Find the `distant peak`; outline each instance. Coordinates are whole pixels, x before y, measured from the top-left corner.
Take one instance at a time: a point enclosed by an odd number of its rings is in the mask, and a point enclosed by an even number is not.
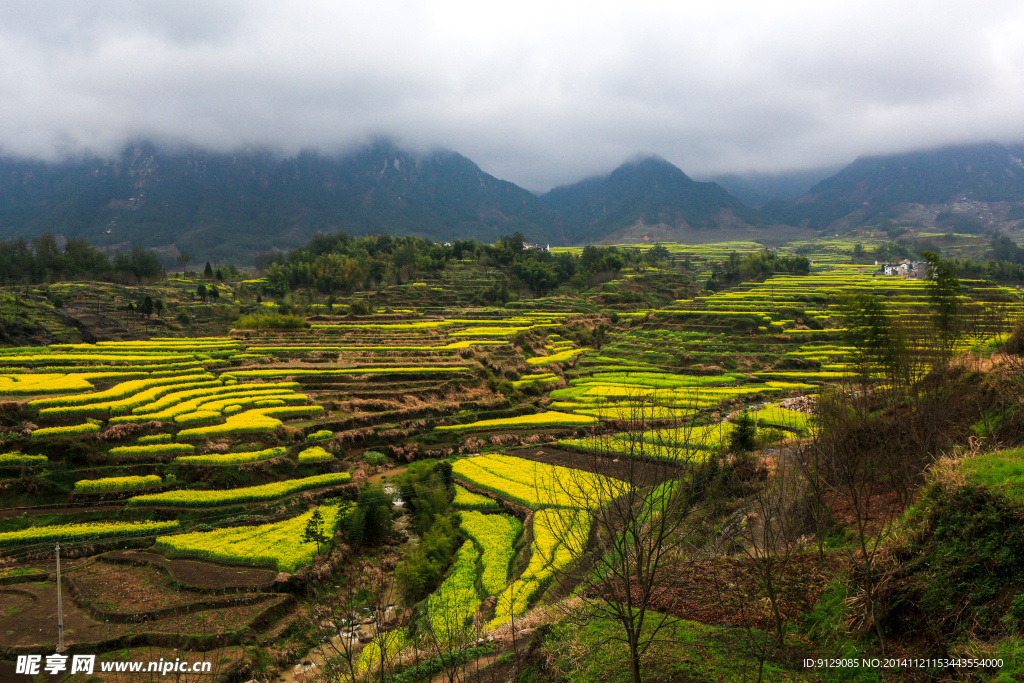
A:
[[[658,162],[664,164],[670,163],[663,156],[644,153],[645,152],[639,152],[626,160],[622,165],[625,166],[641,164],[646,161],[653,162]]]
[[[643,177],[650,179],[662,178],[667,179],[673,179],[683,182],[693,182],[690,178],[679,168],[662,157],[655,155],[637,155],[621,165],[611,173],[611,178]]]
[[[669,166],[674,168],[676,167],[660,155],[652,154],[638,153],[628,159],[620,165],[620,168],[645,165]]]

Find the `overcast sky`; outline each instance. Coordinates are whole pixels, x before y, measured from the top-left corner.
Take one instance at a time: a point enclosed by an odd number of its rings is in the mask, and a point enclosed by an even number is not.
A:
[[[610,169],[637,153],[658,153],[694,176],[725,172],[790,170],[846,163],[859,155],[981,140],[1024,141],[1024,3],[877,0],[621,2],[387,0],[287,2],[258,0],[4,0],[0,5],[0,154],[51,157],[87,151],[108,155],[130,138],[194,144],[226,150],[243,146],[267,146],[288,154],[307,147],[331,152],[382,134],[413,148],[453,148],[495,175],[537,191]]]

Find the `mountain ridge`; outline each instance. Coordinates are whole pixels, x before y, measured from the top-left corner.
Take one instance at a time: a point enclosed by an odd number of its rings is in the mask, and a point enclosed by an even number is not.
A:
[[[349,152],[329,155],[309,150],[286,158],[258,148],[225,153],[190,147],[167,152],[148,142],[132,143],[114,158],[84,157],[57,162],[0,158],[0,237],[32,237],[48,231],[67,238],[80,237],[108,250],[136,245],[154,249],[169,265],[182,250],[199,260],[247,263],[260,251],[296,248],[317,234],[333,232],[411,234],[440,242],[472,238],[487,242],[517,231],[530,241],[559,245],[670,241],[708,242],[741,239],[775,242],[861,227],[892,229],[901,224],[951,232],[1024,231],[1024,146],[983,143],[890,155],[861,157],[793,199],[771,198],[760,211],[748,206],[716,182],[697,181],[660,156],[636,156],[609,172],[554,188],[541,196],[488,174],[470,159],[450,150],[411,152],[382,137]],[[814,174],[781,178],[772,192],[795,188]]]
[[[238,253],[299,246],[319,232],[415,234],[441,240],[475,237],[489,242],[516,231],[535,239],[555,231],[554,218],[529,191],[484,173],[473,161],[446,149],[416,155],[380,139],[349,154],[332,157],[314,152],[304,152],[281,159],[262,149],[226,154],[195,149],[165,154],[148,143],[132,144],[113,160],[89,158],[56,164],[0,159],[0,232],[5,236],[30,236],[46,229],[71,237],[84,237],[101,246],[116,246],[123,241],[140,244],[174,256],[179,250],[228,262]]]

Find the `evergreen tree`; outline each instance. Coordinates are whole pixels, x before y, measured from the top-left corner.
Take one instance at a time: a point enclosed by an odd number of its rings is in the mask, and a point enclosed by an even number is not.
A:
[[[203,274],[204,278],[211,279],[214,277],[214,273],[209,261],[205,262],[205,266]]]
[[[756,443],[756,428],[752,419],[748,411],[744,410],[738,419],[733,430],[730,435],[729,447],[731,451],[736,452],[754,450]]]

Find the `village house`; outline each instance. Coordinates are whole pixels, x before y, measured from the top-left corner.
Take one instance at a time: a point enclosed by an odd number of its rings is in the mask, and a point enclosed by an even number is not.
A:
[[[879,271],[886,276],[899,277],[914,279],[925,279],[927,274],[926,271],[927,262],[919,261],[912,261],[907,258],[898,263],[892,264],[876,261],[876,265],[879,266]]]

